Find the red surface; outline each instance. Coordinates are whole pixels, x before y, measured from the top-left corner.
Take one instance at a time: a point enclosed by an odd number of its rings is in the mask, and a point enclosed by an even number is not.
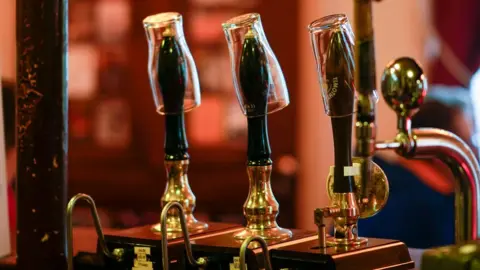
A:
[[[434,24],[443,42],[450,47],[457,58],[473,73],[478,69],[480,62],[480,39],[478,35],[478,31],[480,26],[480,1],[476,0],[450,1],[452,0],[438,0],[433,3]],[[445,67],[438,59],[433,64],[430,77],[433,84],[442,84],[454,86],[461,86],[468,87],[457,80]]]
[[[15,193],[12,187],[9,184],[7,192],[8,202],[8,209],[9,219],[10,231],[14,231],[16,228],[16,202]]]

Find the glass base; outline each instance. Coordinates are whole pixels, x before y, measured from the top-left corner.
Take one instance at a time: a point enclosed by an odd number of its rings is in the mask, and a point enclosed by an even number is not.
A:
[[[278,227],[273,227],[275,228],[261,229],[252,229],[246,228],[243,230],[239,232],[234,235],[234,238],[238,240],[242,240],[246,239],[251,236],[259,236],[268,241],[269,240],[281,240],[288,239],[292,237],[292,233],[290,230]]]

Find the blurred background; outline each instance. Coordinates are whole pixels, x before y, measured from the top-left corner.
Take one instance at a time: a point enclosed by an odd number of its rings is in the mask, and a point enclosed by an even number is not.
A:
[[[335,13],[347,13],[353,25],[353,1],[340,0],[69,0],[69,196],[81,192],[89,194],[96,200],[104,226],[122,228],[158,222],[161,196],[165,186],[165,173],[163,165],[164,118],[156,113],[147,76],[147,44],[142,24],[143,18],[158,12],[175,11],[183,13],[186,38],[198,68],[202,92],[202,105],[187,115],[187,132],[190,145],[191,161],[189,176],[191,186],[197,198],[196,218],[205,220],[231,222],[243,222],[242,206],[248,194],[248,181],[245,168],[246,152],[246,119],[242,114],[233,89],[227,45],[221,27],[222,22],[234,16],[250,12],[260,12],[267,37],[283,69],[291,97],[291,105],[285,109],[269,116],[269,128],[274,160],[273,188],[280,207],[279,224],[284,227],[314,228],[312,210],[327,204],[325,180],[333,160],[333,147],[330,120],[324,113],[307,26],[312,20]],[[479,82],[472,84],[471,78],[478,68],[480,43],[476,32],[480,10],[475,0],[452,3],[447,0],[386,0],[374,5],[374,16],[378,81],[385,65],[396,57],[411,56],[423,65],[431,83],[467,89],[480,101]],[[0,0],[0,53],[2,77],[15,81],[15,0]],[[377,113],[378,139],[392,139],[396,131],[396,116],[380,99]],[[87,210],[77,215],[77,223],[89,224],[89,214]]]

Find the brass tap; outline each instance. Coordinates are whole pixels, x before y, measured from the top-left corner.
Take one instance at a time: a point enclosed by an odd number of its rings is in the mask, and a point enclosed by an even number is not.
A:
[[[347,246],[365,243],[366,239],[358,237],[358,219],[372,216],[379,212],[386,203],[388,196],[388,182],[385,175],[381,169],[371,161],[371,156],[374,150],[374,109],[376,97],[370,93],[374,88],[374,84],[367,75],[359,76],[364,86],[357,102],[357,108],[355,112],[355,86],[354,82],[355,76],[353,45],[353,34],[347,17],[343,14],[335,14],[317,20],[310,24],[309,28],[321,86],[326,113],[331,117],[335,155],[335,166],[331,167],[330,175],[327,179],[327,188],[330,201],[329,207],[315,210],[315,219],[319,228],[320,246],[325,244]],[[351,145],[353,116],[357,111],[357,140],[357,144],[360,148],[358,157],[352,157]],[[326,240],[324,225],[320,225],[327,216],[333,218],[334,224],[334,237]],[[366,64],[371,64],[373,60],[369,58]],[[367,38],[367,46],[372,46]]]
[[[267,240],[274,240],[283,239],[291,237],[291,232],[278,226],[276,219],[279,212],[279,205],[274,196],[271,186],[271,180],[272,164],[261,166],[247,166],[247,170],[249,181],[250,190],[246,201],[244,205],[244,214],[247,222],[245,230],[241,231],[235,235],[235,238],[240,239],[246,239],[251,236],[260,236]]]
[[[188,152],[188,144],[184,119],[186,113],[199,106],[201,102],[200,88],[195,63],[186,42],[183,32],[183,18],[181,14],[174,12],[157,13],[147,17],[143,21],[149,48],[148,70],[153,97],[157,112],[165,117],[165,141],[164,150],[165,154],[164,163],[167,174],[167,184],[161,200],[163,207],[171,202],[179,202],[185,210],[187,225],[189,232],[197,232],[208,229],[208,224],[195,219],[193,213],[196,201],[189,184],[187,175],[190,158]],[[181,219],[175,211],[170,211],[167,220],[167,232],[173,234],[182,234]],[[161,227],[159,223],[152,226],[152,230],[157,233],[161,231]]]
[[[162,206],[164,206],[171,202],[180,202],[184,210],[187,226],[190,232],[198,232],[204,230],[209,226],[205,223],[197,220],[193,214],[196,203],[196,199],[190,187],[188,179],[188,174],[189,159],[183,160],[165,160],[165,167],[167,174],[167,182],[165,191],[162,197]],[[167,232],[173,234],[181,234],[182,231],[181,226],[181,221],[180,217],[176,211],[170,211],[167,216]],[[161,232],[161,225],[160,223],[153,226],[153,230],[156,232]]]
[[[250,13],[234,17],[222,24],[229,49],[235,88],[238,99],[243,112],[247,116],[248,130],[247,169],[249,181],[249,193],[242,210],[247,221],[247,227],[233,236],[238,240],[244,240],[252,236],[258,236],[266,240],[278,240],[292,238],[292,231],[282,228],[277,224],[276,219],[279,212],[279,205],[274,196],[270,180],[273,162],[271,158],[271,152],[268,129],[268,115],[284,108],[289,104],[288,92],[281,68],[266,38],[262,25],[260,15],[255,13]]]
[[[455,210],[456,214],[455,233],[457,243],[477,239],[479,235],[478,226],[480,219],[480,209],[478,204],[480,200],[480,167],[475,155],[469,146],[457,136],[450,132],[439,129],[427,128],[411,129],[411,117],[420,107],[427,93],[427,80],[420,66],[414,59],[403,57],[389,63],[385,69],[382,78],[382,91],[385,102],[397,113],[397,134],[393,141],[376,142],[376,150],[394,150],[397,154],[406,158],[419,159],[436,158],[444,162],[450,169],[455,177],[456,182],[455,189]]]

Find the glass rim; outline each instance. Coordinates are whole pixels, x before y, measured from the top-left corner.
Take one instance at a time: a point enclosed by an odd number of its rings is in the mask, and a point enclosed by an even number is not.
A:
[[[183,112],[184,114],[188,113],[201,106],[201,99],[197,100],[195,98],[191,99],[187,98],[184,98],[184,101],[190,101],[186,104],[188,105],[184,105],[183,111],[179,112],[181,111],[169,112],[165,111],[165,106],[163,105],[159,106],[159,108],[157,108],[156,112],[161,115],[176,115]]]
[[[142,22],[145,28],[148,28],[155,27],[153,28],[166,26],[169,24],[182,21],[182,16],[180,13],[176,12],[161,12],[163,13],[159,13],[145,17]]]
[[[247,13],[231,18],[222,24],[222,27],[225,29],[237,28],[254,23],[256,21],[260,20],[260,14],[258,13]]]
[[[307,28],[311,32],[326,30],[336,27],[349,22],[348,18],[346,14],[340,13],[338,14],[334,14],[326,16],[320,18],[315,20],[309,24]]]

